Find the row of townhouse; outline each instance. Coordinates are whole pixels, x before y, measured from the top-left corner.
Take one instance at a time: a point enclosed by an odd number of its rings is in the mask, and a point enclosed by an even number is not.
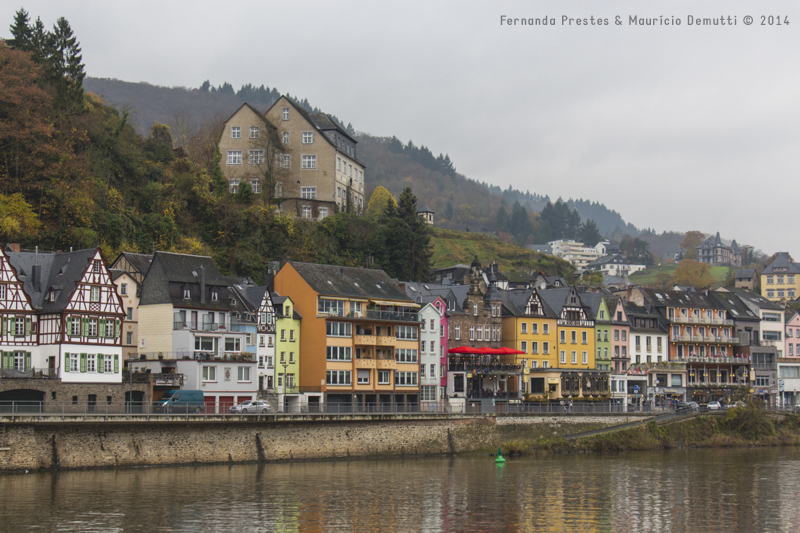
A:
[[[97,249],[51,254],[6,250],[1,255],[0,305],[2,309],[2,377],[50,380],[35,384],[3,379],[0,399],[42,401],[48,393],[51,399],[98,403],[102,397],[98,384],[111,384],[106,401],[158,399],[167,389],[203,389],[208,412],[223,412],[232,405],[261,396],[272,399],[278,406],[314,409],[319,404],[352,404],[367,407],[419,405],[426,409],[452,404],[533,400],[550,402],[611,400],[622,405],[651,403],[665,405],[675,400],[729,400],[738,390],[749,389],[772,404],[795,405],[800,381],[800,315],[786,317],[781,306],[745,289],[711,292],[630,289],[624,293],[597,293],[544,283],[528,288],[511,288],[495,268],[483,269],[477,259],[459,276],[461,284],[400,283],[377,270],[293,262],[270,262],[264,285],[221,275],[210,257],[158,252],[153,255],[122,253],[109,269]],[[132,370],[125,390],[122,367],[126,364]],[[58,393],[53,382],[77,386]]]

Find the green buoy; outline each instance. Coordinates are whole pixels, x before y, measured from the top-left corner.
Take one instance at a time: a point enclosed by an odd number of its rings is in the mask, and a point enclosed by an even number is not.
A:
[[[499,464],[501,463],[505,463],[507,461],[506,460],[502,455],[502,453],[501,448],[498,448],[497,455],[495,462]]]

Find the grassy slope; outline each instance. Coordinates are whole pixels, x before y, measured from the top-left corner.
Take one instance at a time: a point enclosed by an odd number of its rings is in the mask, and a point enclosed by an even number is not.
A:
[[[643,271],[630,275],[629,280],[633,283],[641,285],[647,285],[657,281],[657,275],[662,272],[672,275],[677,267],[677,264],[668,264],[666,265],[652,266]],[[729,271],[728,267],[719,266],[717,267],[711,267],[710,273],[719,284],[724,283],[729,277]]]
[[[570,274],[574,269],[565,261],[520,247],[502,242],[495,237],[478,233],[456,231],[433,228],[433,236],[432,241],[433,249],[432,264],[434,268],[441,268],[460,263],[470,265],[476,255],[482,265],[486,266],[493,261],[497,261],[500,272],[520,272],[543,271],[550,275],[561,274]]]
[[[693,447],[726,447],[800,445],[800,416],[792,415],[773,417],[762,410],[752,408],[728,410],[724,415],[701,416],[659,427],[654,421],[636,428],[608,433],[571,441],[561,439],[515,440],[503,443],[503,452],[511,454],[523,454],[651,450]]]

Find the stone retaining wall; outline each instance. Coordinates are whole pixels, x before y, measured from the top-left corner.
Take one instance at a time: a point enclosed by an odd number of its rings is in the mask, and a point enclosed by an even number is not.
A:
[[[199,464],[310,460],[387,456],[448,454],[495,449],[505,440],[564,436],[641,419],[629,416],[543,417],[531,416],[463,419],[363,421],[289,421],[161,422],[148,424],[141,422],[22,422],[5,424],[0,433],[6,442],[0,442],[0,471]]]

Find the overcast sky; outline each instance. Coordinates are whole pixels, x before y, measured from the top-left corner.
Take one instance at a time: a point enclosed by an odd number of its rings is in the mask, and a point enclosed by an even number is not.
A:
[[[800,179],[800,2],[707,0],[702,2],[660,1],[603,2],[561,1],[487,2],[290,1],[49,1],[25,1],[23,7],[50,27],[60,15],[68,18],[82,46],[87,75],[169,86],[198,87],[202,82],[265,85],[296,95],[368,133],[392,136],[450,155],[460,172],[471,178],[556,197],[598,200],[637,226],[680,231],[696,229],[757,246],[765,252],[788,251],[800,261],[800,231],[795,225]],[[737,26],[689,26],[689,17],[736,17]],[[555,19],[555,26],[500,25],[502,17]],[[681,25],[630,26],[631,16],[681,19]],[[608,25],[590,26],[562,24],[562,17],[608,19]],[[5,2],[4,36],[18,6]],[[780,16],[782,25],[761,26],[761,16]]]

